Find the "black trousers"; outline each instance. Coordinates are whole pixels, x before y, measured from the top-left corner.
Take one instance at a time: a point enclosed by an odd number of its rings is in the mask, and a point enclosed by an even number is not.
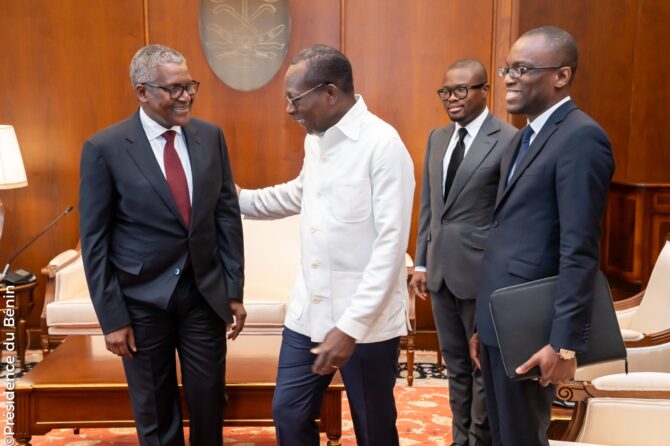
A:
[[[175,350],[179,354],[182,382],[190,416],[190,444],[196,446],[219,446],[223,444],[222,428],[225,399],[226,324],[211,308],[198,291],[191,273],[187,271],[182,276],[171,299],[167,311],[144,303],[126,299],[138,351],[129,359],[123,360],[140,446],[184,446],[182,417],[176,370]]]
[[[440,290],[436,293],[431,293],[432,308],[442,355],[446,365],[448,376],[450,406],[453,414],[452,427],[452,446],[490,446],[492,442],[486,408],[482,374],[472,363],[469,352],[469,340],[474,332],[475,300],[461,300],[451,293],[443,281]]]
[[[555,386],[542,387],[537,381],[528,380],[515,382],[509,379],[506,375],[500,351],[497,347],[481,345],[480,356],[490,423],[495,446],[548,446],[547,430],[550,422],[551,408],[555,395]]]

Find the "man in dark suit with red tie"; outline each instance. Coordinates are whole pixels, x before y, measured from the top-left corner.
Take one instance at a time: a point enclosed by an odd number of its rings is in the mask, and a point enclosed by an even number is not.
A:
[[[471,342],[471,353],[483,372],[487,405],[494,443],[498,446],[548,446],[547,431],[556,382],[574,378],[576,366],[575,353],[587,350],[594,283],[599,264],[600,223],[614,167],[610,143],[603,129],[571,100],[569,91],[578,63],[578,51],[574,38],[564,30],[554,27],[542,27],[527,32],[514,43],[507,58],[507,65],[498,71],[505,81],[508,113],[528,115],[528,125],[515,136],[501,162],[501,175],[493,218],[482,265],[476,312],[476,334]],[[496,289],[558,275],[550,341],[516,371],[521,374],[538,365],[542,375],[539,381],[512,381],[506,376],[489,310],[490,296]]]
[[[191,109],[199,84],[191,78],[183,56],[172,49],[159,45],[149,45],[136,52],[130,67],[131,81],[141,108],[130,117],[100,132],[85,142],[81,160],[80,204],[80,230],[83,260],[91,298],[103,332],[108,350],[123,358],[140,445],[183,445],[182,418],[176,372],[175,350],[179,354],[182,380],[190,415],[190,445],[222,445],[222,427],[225,396],[226,325],[236,322],[228,338],[234,339],[242,329],[246,315],[242,301],[243,275],[243,248],[240,212],[223,134],[217,126],[191,118]]]

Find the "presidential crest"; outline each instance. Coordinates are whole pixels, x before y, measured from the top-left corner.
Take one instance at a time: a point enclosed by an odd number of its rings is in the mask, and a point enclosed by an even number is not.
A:
[[[288,49],[291,21],[288,0],[202,0],[200,10],[200,41],[210,67],[225,84],[236,90],[248,91],[260,88],[273,78],[282,64]]]

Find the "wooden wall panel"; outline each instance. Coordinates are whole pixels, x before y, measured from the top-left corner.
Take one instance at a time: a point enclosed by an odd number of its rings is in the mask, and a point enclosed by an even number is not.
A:
[[[626,167],[628,160],[629,122],[629,112],[631,104],[631,87],[633,80],[631,67],[635,42],[637,4],[639,0],[628,0],[610,1],[606,0],[588,1],[575,0],[557,1],[519,0],[519,35],[530,29],[545,25],[553,25],[566,29],[576,38],[580,53],[580,61],[571,93],[578,106],[597,120],[604,128],[611,139],[617,167],[614,179],[626,180]]]
[[[0,191],[7,213],[4,235],[0,243],[0,261],[2,265],[26,241],[71,204],[77,204],[80,150],[86,137],[129,114],[134,107],[134,98],[126,93],[130,87],[127,68],[134,51],[143,44],[142,0],[128,0],[85,2],[74,0],[28,0],[24,1],[0,0],[0,28],[2,32],[3,61],[0,65],[0,79],[5,90],[0,106],[0,122],[15,126],[29,181],[28,187],[11,191]],[[78,238],[78,214],[74,212],[21,255],[14,263],[13,268],[21,267],[37,273],[58,252],[76,245]],[[30,326],[38,328],[43,288],[42,284],[35,292],[38,301],[28,321]],[[38,336],[33,335],[31,340],[39,342]]]
[[[655,0],[638,0],[637,21],[634,56],[632,62],[632,67],[626,66],[611,70],[618,73],[631,71],[633,75],[632,88],[632,97],[629,113],[630,117],[628,145],[628,160],[626,179],[631,182],[646,183],[670,183],[670,137],[667,131],[667,123],[670,110],[670,83],[667,78],[670,71],[670,59],[667,52],[670,48],[670,2]]]
[[[493,2],[486,0],[451,1],[417,0],[407,7],[408,2],[401,0],[344,1],[343,48],[353,65],[355,90],[362,94],[370,110],[395,127],[406,145],[413,159],[416,182],[413,221],[408,250],[413,256],[415,247],[424,156],[427,138],[431,129],[445,125],[449,120],[435,91],[440,86],[447,67],[459,58],[474,57],[483,62],[491,77],[493,13]],[[438,349],[430,301],[417,300],[416,309],[417,324],[416,349]]]
[[[240,92],[227,87],[209,67],[199,41],[198,26],[199,3],[182,0],[149,0],[149,42],[166,44],[182,52],[187,59],[191,75],[202,82],[194,108],[194,116],[216,123],[223,129],[229,146],[235,179],[242,187],[253,188],[289,181],[298,175],[304,155],[303,144],[305,133],[285,112],[286,101],[283,96],[284,75],[291,58],[302,48],[319,42],[339,48],[340,36],[340,2],[336,0],[322,0],[318,2],[307,0],[290,0],[292,21],[291,38],[286,60],[272,80],[260,89],[250,92]]]
[[[353,64],[355,88],[364,98],[370,110],[395,127],[412,155],[417,185],[415,195],[414,216],[408,251],[414,254],[425,147],[430,129],[447,124],[449,120],[435,91],[440,86],[447,67],[460,58],[473,57],[482,61],[491,73],[493,4],[490,0],[467,0],[446,2],[433,0],[416,0],[410,8],[404,0],[344,1],[344,50]]]

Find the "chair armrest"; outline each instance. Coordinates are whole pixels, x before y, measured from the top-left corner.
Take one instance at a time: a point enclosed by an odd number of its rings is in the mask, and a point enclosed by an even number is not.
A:
[[[45,286],[45,296],[42,310],[40,318],[41,320],[42,333],[47,333],[46,312],[47,305],[51,303],[55,300],[55,278],[57,273],[64,268],[76,261],[79,257],[81,255],[79,250],[70,249],[62,252],[50,260],[49,264],[41,269],[41,274],[47,278]]]
[[[648,334],[643,334],[643,338],[638,340],[625,341],[626,348],[647,347],[660,345],[670,343],[670,328],[659,332]]]
[[[58,271],[70,264],[74,262],[80,255],[80,251],[71,249],[62,252],[52,259],[50,261],[48,265],[42,268],[41,273],[49,279],[53,279]]]
[[[621,329],[621,334],[624,341],[625,342],[632,342],[639,341],[643,339],[644,339],[644,334],[630,329]]]
[[[639,306],[641,302],[645,292],[641,290],[641,292],[635,295],[625,299],[614,302],[615,311],[620,311],[632,308]]]
[[[670,373],[640,372],[638,373],[609,375],[597,378],[593,382],[583,381],[575,381],[558,384],[556,393],[558,398],[576,403],[569,425],[561,440],[566,441],[575,441],[583,426],[587,408],[587,403],[590,398],[625,398],[648,399],[670,399]]]

